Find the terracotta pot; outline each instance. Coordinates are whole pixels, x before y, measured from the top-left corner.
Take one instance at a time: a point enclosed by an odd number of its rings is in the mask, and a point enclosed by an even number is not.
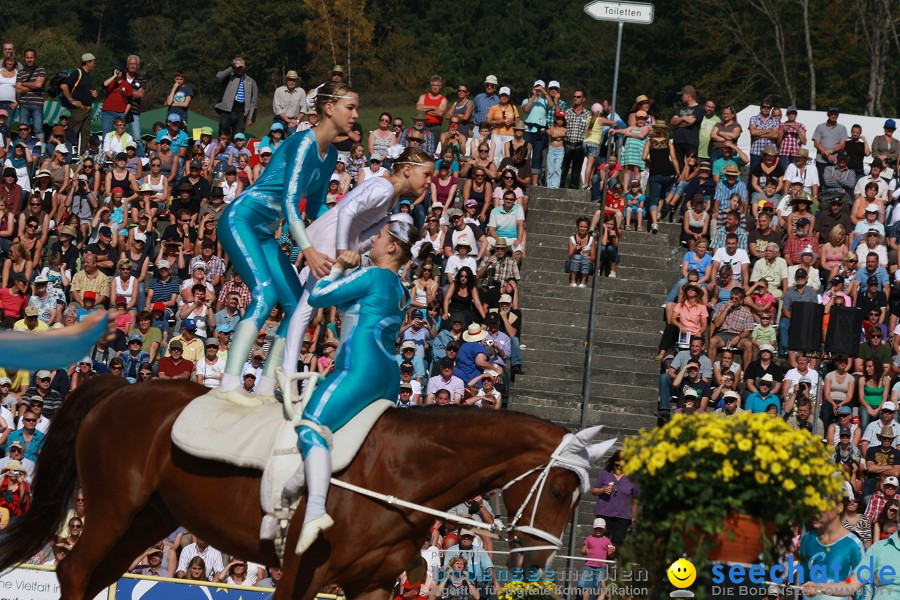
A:
[[[715,543],[708,556],[709,560],[742,563],[755,563],[763,551],[764,543],[764,536],[770,538],[774,531],[774,524],[770,522],[765,522],[765,534],[760,519],[746,514],[731,514],[725,521],[722,532],[715,539]]]

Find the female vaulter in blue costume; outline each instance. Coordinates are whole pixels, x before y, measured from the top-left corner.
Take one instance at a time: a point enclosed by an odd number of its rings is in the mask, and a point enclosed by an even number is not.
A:
[[[336,207],[329,210],[308,228],[308,235],[314,247],[324,255],[334,258],[344,255],[346,262],[356,262],[359,254],[367,251],[373,235],[377,233],[388,220],[390,211],[400,196],[418,197],[423,194],[434,172],[433,159],[423,151],[409,148],[395,157],[393,173],[389,178],[373,177],[366,180],[347,194]],[[314,311],[309,300],[319,278],[310,273],[301,297],[290,321],[287,337],[283,368],[285,375],[294,374],[297,370],[298,356],[304,334]]]
[[[280,145],[258,180],[227,207],[218,225],[219,238],[235,269],[251,290],[253,300],[234,332],[221,385],[213,393],[230,396],[246,394],[240,388],[241,370],[259,330],[275,304],[279,303],[286,315],[275,336],[262,379],[257,383],[256,394],[269,396],[274,393],[276,368],[282,363],[290,318],[303,291],[293,266],[281,250],[274,236],[282,218],[294,239],[302,249],[314,275],[321,277],[327,274],[333,260],[317,251],[308,238],[298,204],[303,197],[307,199],[306,214],[315,219],[322,211],[330,177],[337,161],[337,151],[330,145],[335,136],[350,131],[357,118],[358,95],[342,82],[329,82],[317,93],[316,108],[321,120],[316,128],[294,134]]]
[[[301,554],[312,544],[321,532],[333,525],[333,519],[324,511],[332,472],[330,451],[325,438],[344,425],[361,410],[379,398],[394,399],[399,391],[395,353],[395,346],[404,314],[410,302],[409,292],[403,287],[397,272],[411,257],[410,249],[418,237],[418,231],[407,214],[397,219],[388,223],[373,237],[370,258],[373,266],[357,270],[343,277],[339,276],[344,269],[356,266],[358,262],[348,262],[344,254],[339,256],[330,274],[319,281],[310,298],[310,304],[317,309],[336,305],[343,313],[340,345],[335,361],[336,369],[319,384],[306,406],[298,429],[299,445],[303,456],[307,496],[306,512],[296,551]]]

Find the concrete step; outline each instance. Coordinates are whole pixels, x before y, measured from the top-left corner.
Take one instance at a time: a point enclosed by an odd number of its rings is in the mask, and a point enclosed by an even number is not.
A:
[[[617,267],[617,278],[640,281],[655,282],[665,281],[670,278],[676,282],[678,273],[673,269],[659,269],[659,259],[621,256],[621,260]],[[560,273],[567,277],[564,270],[565,264],[565,256],[558,258],[539,258],[529,255],[523,262],[521,271],[530,274],[541,272],[553,274]],[[636,265],[633,261],[639,261],[641,265]]]
[[[619,356],[621,360],[639,359],[640,360],[653,359],[657,353],[659,334],[655,334],[658,340],[650,346],[644,345],[637,345],[633,343],[624,343],[606,338],[600,339],[595,338],[594,351],[607,355]]]
[[[601,314],[595,315],[594,321],[595,335],[599,336],[603,333],[614,332],[633,332],[638,333],[657,332],[664,327],[661,317],[663,311],[659,308],[658,315],[654,315],[652,310],[646,315],[635,318],[631,317],[614,317]],[[552,327],[561,325],[566,326],[580,326],[555,320],[551,322],[542,321],[547,317],[541,314],[533,314],[528,326],[538,332],[556,332]],[[587,316],[585,316],[584,327],[587,322]]]
[[[569,286],[567,279],[560,277],[548,277],[543,274],[537,275],[530,279],[526,271],[523,275],[523,281],[520,285],[524,302],[537,297],[544,297],[566,302],[570,300],[590,300],[591,288],[574,288]]]
[[[587,313],[590,301],[589,299],[572,299],[566,300],[537,296],[527,298],[522,309],[522,314],[526,327],[530,327],[531,322],[542,318],[548,310],[557,313],[566,311],[566,318],[577,313],[584,313],[584,323],[587,323]],[[594,321],[602,323],[605,319],[614,318],[643,319],[662,322],[663,310],[654,311],[642,306],[602,302],[597,301],[596,305],[597,315]],[[558,314],[554,318],[563,318]]]
[[[588,414],[588,426],[599,425],[604,425],[604,433],[609,437],[614,436],[619,438],[636,435],[642,429],[649,429],[656,424],[656,414],[639,415],[628,413],[611,412],[603,410],[591,410]],[[575,430],[580,427],[581,413],[580,408],[564,407],[551,407],[520,403],[515,406],[515,410],[541,417]]]
[[[532,202],[542,202],[551,201],[581,203],[591,203],[590,191],[584,190],[576,190],[560,188],[549,188],[537,186],[531,186],[529,189],[529,195]]]
[[[639,373],[653,373],[655,378],[659,371],[659,363],[651,357],[633,358],[624,359],[620,356],[598,353],[596,349],[592,357],[594,367],[604,368],[608,365],[616,365],[616,368]],[[540,362],[551,365],[583,365],[584,359],[583,345],[578,351],[570,352],[563,351],[545,352],[533,349],[527,345],[523,350],[523,355],[541,357]]]
[[[541,207],[529,207],[527,218],[528,227],[533,223],[549,223],[563,225],[569,225],[573,234],[577,227],[576,220],[580,217],[585,217],[592,219],[594,212],[599,209],[598,205],[590,204],[584,206],[582,210],[567,211],[547,210]]]
[[[583,382],[580,375],[575,379],[569,379],[561,378],[560,374],[548,373],[549,376],[532,375],[529,362],[529,373],[516,377],[516,387],[517,393],[534,392],[528,395],[539,397],[554,397],[560,394],[580,395],[583,387]],[[600,397],[625,399],[629,402],[635,402],[643,400],[655,403],[658,398],[658,386],[652,382],[639,385],[633,385],[604,380],[599,370],[595,377],[592,370],[592,393]]]
[[[649,414],[655,414],[657,407],[657,398],[636,400],[632,398],[613,398],[601,395],[603,390],[598,390],[598,386],[593,385],[591,389],[591,397],[588,404],[589,412],[599,412],[608,411],[620,414],[632,414],[638,417],[643,417]],[[582,394],[561,394],[547,395],[539,391],[523,390],[515,396],[515,402],[526,404],[551,408],[562,405],[576,407],[580,413],[582,405]]]
[[[592,358],[591,380],[605,386],[611,383],[640,387],[652,387],[658,385],[658,376],[648,372],[642,372],[634,370],[627,365],[623,365],[621,359],[615,358],[608,358],[604,360],[595,355]],[[543,377],[582,381],[583,371],[583,356],[581,361],[570,364],[548,364],[542,361],[532,361],[528,363],[528,374],[517,378],[517,384],[522,379],[522,385],[528,385],[528,380],[532,377]]]
[[[620,244],[619,252],[621,260],[620,265],[633,267],[659,269],[663,268],[670,272],[675,274],[679,273],[681,255],[675,255],[669,252],[669,248],[664,248],[665,252],[647,252],[660,249],[653,246],[634,244],[628,246],[627,251],[623,250],[624,244]],[[567,244],[564,240],[552,245],[550,244],[533,245],[529,237],[527,255],[523,261],[522,271],[528,270],[527,262],[532,259],[550,259],[559,261],[564,263],[568,258],[568,251]]]

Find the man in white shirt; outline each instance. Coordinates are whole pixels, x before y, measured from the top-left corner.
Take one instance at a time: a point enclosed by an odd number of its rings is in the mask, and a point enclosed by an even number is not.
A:
[[[887,401],[882,405],[879,419],[871,422],[866,428],[861,439],[860,445],[860,449],[863,456],[874,443],[875,447],[881,443],[878,436],[884,427],[891,427],[894,433],[893,446],[900,449],[900,424],[895,419],[897,407],[893,401]],[[894,387],[897,388],[900,384],[898,384]]]
[[[743,285],[749,281],[749,269],[750,261],[749,256],[746,251],[738,247],[738,240],[736,236],[732,235],[727,235],[725,246],[717,249],[713,256],[713,274],[718,273],[721,266],[728,265],[731,267],[733,276],[737,282]]]

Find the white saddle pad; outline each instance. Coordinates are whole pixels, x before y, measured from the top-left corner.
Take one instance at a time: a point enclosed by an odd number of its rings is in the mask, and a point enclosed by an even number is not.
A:
[[[172,429],[172,439],[176,446],[192,456],[261,470],[265,469],[273,454],[299,453],[293,425],[288,421],[281,403],[271,402],[256,406],[243,406],[219,398],[214,394],[206,394],[191,401],[176,419]],[[365,408],[346,425],[334,433],[332,457],[334,473],[339,472],[348,466],[358,451],[369,432],[383,412],[394,405],[390,400],[378,400]]]

